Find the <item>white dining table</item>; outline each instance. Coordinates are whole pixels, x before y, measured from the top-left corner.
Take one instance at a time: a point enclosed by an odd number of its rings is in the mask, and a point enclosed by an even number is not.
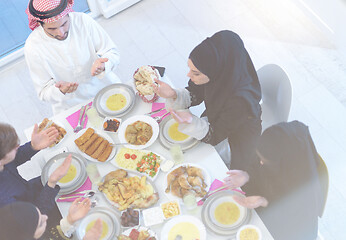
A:
[[[226,176],[228,169],[213,146],[202,142],[191,149],[187,150],[184,154],[184,163],[190,163],[197,164],[201,166],[210,174],[211,180],[218,179],[222,181]],[[66,118],[80,109],[82,105],[88,104],[91,100],[75,106],[50,118],[52,120],[63,125],[67,132],[63,140],[55,147],[42,150],[33,157],[31,161],[36,161],[37,165],[42,169],[46,162],[55,155],[63,151],[66,151],[78,153],[76,145],[74,143],[76,136],[71,125],[67,122]],[[151,103],[146,103],[136,95],[136,103],[132,110],[126,115],[120,118],[123,121],[132,116],[145,114],[151,111]],[[251,210],[251,218],[248,224],[252,224],[258,227],[262,231],[262,240],[269,240],[274,239],[258,215],[255,210]],[[160,199],[158,203],[166,202],[170,200],[164,191],[165,190],[164,181],[166,177],[166,173],[160,171],[154,182],[155,185],[158,190]],[[117,169],[116,166],[109,162],[98,162],[98,163],[87,161],[89,165],[91,163],[95,164],[102,178],[108,173]],[[154,152],[162,156],[167,159],[170,158],[170,152],[160,144],[158,138],[153,144],[146,149]],[[103,206],[113,208],[102,195],[103,193],[97,191],[97,186],[93,185],[93,190],[96,190],[96,196],[98,200],[97,206]],[[72,202],[58,202],[57,205],[63,217],[67,216],[68,210]],[[207,232],[207,240],[235,239],[235,237],[227,237],[215,235],[206,228]],[[193,215],[201,220],[201,211],[202,207],[198,207],[198,210],[191,213],[181,205],[182,214]],[[161,230],[166,221],[161,224],[152,226],[149,228],[155,231],[160,239]],[[33,126],[24,131],[26,138],[30,140]],[[109,136],[117,143],[119,140],[116,134],[109,133]],[[164,81],[170,83],[169,78],[163,78]],[[158,101],[164,102],[163,98]],[[87,128],[90,124],[88,122]]]

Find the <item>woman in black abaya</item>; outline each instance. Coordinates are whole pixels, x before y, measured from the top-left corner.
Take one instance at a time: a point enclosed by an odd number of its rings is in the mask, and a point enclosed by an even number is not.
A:
[[[166,99],[166,108],[170,109],[173,117],[179,122],[179,131],[215,146],[227,138],[231,149],[231,168],[234,168],[246,170],[249,165],[248,163],[254,161],[256,143],[261,131],[261,109],[259,103],[261,96],[261,91],[256,71],[240,37],[236,33],[226,30],[218,32],[195,47],[189,56],[188,63],[190,70],[187,76],[190,77],[188,85],[185,89],[174,89],[164,82],[157,80],[158,86],[154,85],[154,91],[160,96]],[[206,109],[200,118],[193,115],[187,110],[183,111],[182,110],[203,103],[205,103]]]

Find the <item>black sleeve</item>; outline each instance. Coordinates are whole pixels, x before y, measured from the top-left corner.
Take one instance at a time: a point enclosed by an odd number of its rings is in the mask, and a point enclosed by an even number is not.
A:
[[[191,98],[191,106],[194,106],[198,105],[204,101],[204,87],[202,85],[198,85],[194,84],[191,80],[189,80],[188,85],[189,86],[185,88],[189,91]]]
[[[19,148],[15,157],[14,161],[16,166],[22,165],[24,163],[32,158],[38,151],[32,149],[31,142],[27,142],[27,143],[19,147]]]

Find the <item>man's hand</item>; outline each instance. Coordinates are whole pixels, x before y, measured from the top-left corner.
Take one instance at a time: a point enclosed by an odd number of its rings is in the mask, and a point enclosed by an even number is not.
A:
[[[105,62],[109,61],[108,60],[108,58],[100,58],[96,59],[91,68],[91,75],[94,76],[98,75],[99,74],[105,70]]]
[[[70,154],[59,167],[55,170],[53,172],[50,176],[47,183],[49,187],[54,188],[56,184],[60,179],[66,175],[71,164],[72,159],[72,155]]]
[[[247,208],[252,209],[262,206],[262,207],[266,207],[268,205],[268,201],[263,197],[259,196],[241,197],[243,196],[234,195],[233,198],[236,202],[242,206]]]
[[[175,120],[176,121],[180,124],[182,123],[189,124],[192,122],[193,116],[188,110],[186,111],[178,111],[178,112],[172,109],[169,109],[170,113],[171,111],[172,116]]]
[[[37,151],[45,148],[53,144],[59,135],[57,128],[51,127],[40,132],[38,130],[38,126],[39,125],[35,124],[34,129],[31,136],[31,145],[33,149]]]
[[[177,97],[176,91],[168,84],[159,80],[155,78],[154,80],[156,83],[157,84],[153,83],[152,85],[154,92],[158,94],[160,97],[167,98],[171,98],[176,99]]]
[[[101,219],[97,219],[93,227],[88,231],[86,233],[83,239],[84,240],[96,240],[100,239],[102,232],[102,221]]]
[[[227,172],[228,176],[225,178],[224,179],[225,185],[227,185],[229,189],[232,189],[236,188],[241,187],[246,183],[249,181],[249,176],[247,172],[240,170],[231,170]]]
[[[55,84],[55,87],[59,88],[59,89],[63,94],[70,93],[71,93],[77,90],[79,84],[78,83],[74,83],[62,81],[60,81]]]
[[[77,221],[85,217],[89,211],[91,206],[91,202],[89,198],[85,198],[83,201],[83,198],[77,198],[72,204],[69,209],[67,219],[68,222],[72,225]]]

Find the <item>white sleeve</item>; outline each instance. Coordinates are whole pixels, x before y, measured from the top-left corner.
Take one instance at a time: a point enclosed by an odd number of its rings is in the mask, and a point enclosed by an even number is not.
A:
[[[75,229],[74,225],[69,224],[69,221],[68,223],[67,218],[62,218],[60,221],[60,227],[62,231],[66,237],[70,238],[73,233],[75,230]]]
[[[207,134],[209,130],[209,123],[206,117],[200,118],[194,115],[192,115],[192,122],[188,124],[179,124],[178,129],[181,132],[185,134],[195,138],[198,140],[200,140],[204,138]]]
[[[84,13],[86,21],[88,21],[90,29],[92,40],[94,44],[96,53],[99,56],[103,58],[108,58],[108,62],[105,63],[105,69],[104,73],[98,75],[98,78],[102,79],[102,78],[117,67],[120,61],[120,54],[117,47],[105,30],[94,20],[89,16],[85,14]]]
[[[173,108],[171,109],[177,110],[186,109],[191,106],[191,99],[189,91],[187,89],[183,88],[184,89],[175,89],[177,96],[177,97],[175,100],[171,99],[166,99],[166,109]]]
[[[24,51],[25,53],[25,59],[29,69],[30,75],[34,85],[35,89],[38,94],[39,99],[48,102],[55,104],[56,103],[61,102],[67,97],[58,89],[60,88],[55,87],[55,81],[44,67],[42,67],[42,61],[39,55],[35,54],[35,50],[29,45],[25,45]]]

